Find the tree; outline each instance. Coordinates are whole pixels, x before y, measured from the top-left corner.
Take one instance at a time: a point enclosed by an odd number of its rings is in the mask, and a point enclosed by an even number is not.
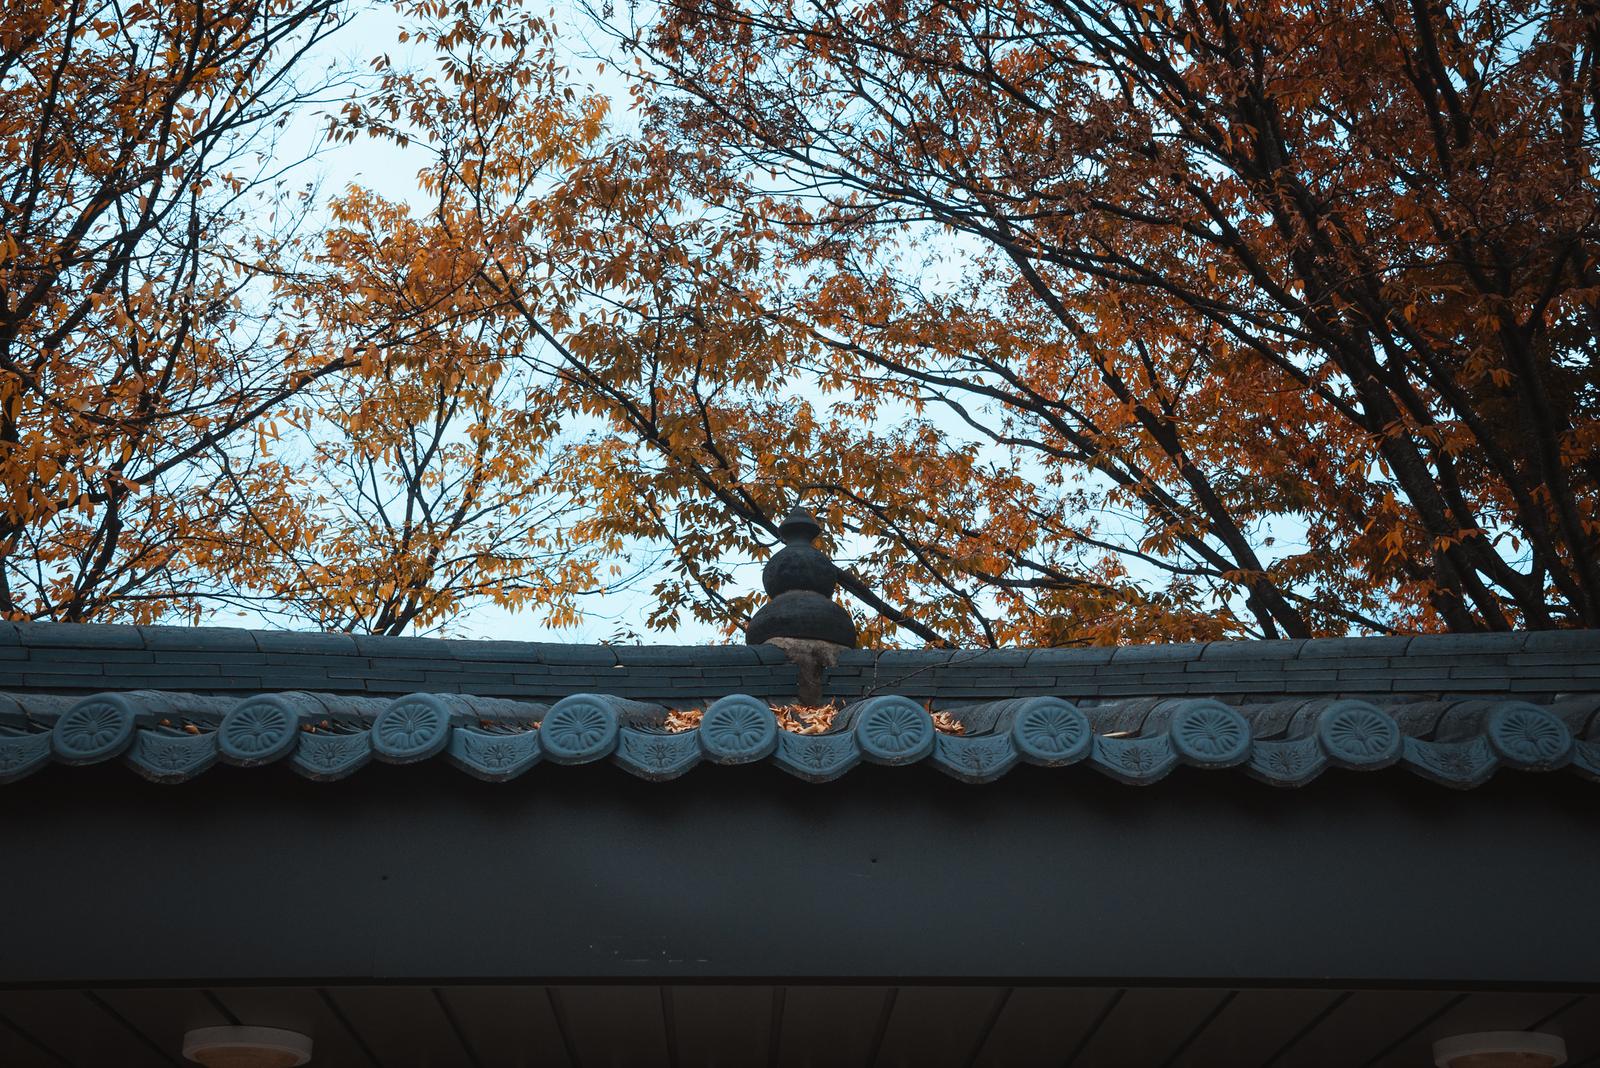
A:
[[[710,360],[679,365],[647,393],[679,392],[694,432],[643,435],[659,462],[631,473],[655,512],[712,503],[743,531],[679,549],[690,578],[734,542],[752,542],[788,493],[814,492],[864,547],[854,588],[876,593],[924,640],[1032,642],[1600,625],[1600,373],[1596,366],[1596,122],[1600,122],[1599,13],[1585,4],[1506,2],[1103,2],[670,0],[657,23],[624,35],[652,78],[648,137],[659,162],[680,157],[679,189],[727,215],[723,230],[762,238],[700,280],[703,312],[728,293],[764,346],[762,374],[716,345],[737,335],[728,315],[695,325]],[[771,442],[773,393],[809,379],[820,385]],[[634,531],[652,524],[623,506],[612,519]],[[691,596],[704,605],[721,596],[715,577]]]
[[[607,105],[561,68],[553,26],[507,2],[402,0],[421,63],[376,69],[328,123],[335,145],[373,136],[424,154],[415,206],[351,188],[324,213],[276,185],[276,131],[326,91],[305,64],[347,14],[334,0],[217,0],[130,7],[71,0],[0,16],[0,207],[6,223],[0,286],[0,610],[12,618],[146,618],[241,601],[353,631],[439,625],[481,599],[567,619],[641,541],[670,553],[650,624],[670,628],[687,612],[735,632],[757,599],[734,585],[727,561],[760,558],[797,495],[825,514],[869,641],[1030,644],[1600,624],[1600,374],[1595,367],[1597,13],[1560,3],[1097,2],[673,0],[623,42],[641,62],[638,131],[607,127]]]
[[[4,233],[0,256],[0,612],[9,618],[149,620],[170,611],[196,612],[207,574],[221,568],[243,574],[258,565],[247,547],[218,540],[233,507],[213,460],[294,393],[346,366],[340,358],[318,364],[301,358],[260,284],[263,265],[294,235],[290,219],[305,209],[274,181],[284,162],[273,141],[297,108],[317,99],[331,82],[303,76],[301,59],[340,27],[345,9],[337,0],[200,0],[127,5],[99,0],[46,0],[7,6],[0,20],[0,212]]]
[[[525,339],[474,287],[485,243],[517,241],[445,188],[472,159],[473,136],[506,118],[507,94],[526,94],[515,160],[530,181],[598,129],[592,101],[575,108],[554,63],[545,26],[501,5],[398,4],[420,39],[438,45],[440,61],[402,70],[378,56],[376,79],[355,79],[315,58],[352,16],[343,0],[213,0],[131,5],[67,0],[8,9],[0,18],[0,207],[6,224],[0,276],[0,608],[5,618],[144,621],[241,605],[330,628],[388,633],[444,623],[473,601],[542,606],[557,623],[572,619],[576,598],[613,580],[565,535],[572,491],[563,486],[553,439],[561,422],[538,375],[511,362]],[[287,191],[317,106],[344,104],[328,121],[330,141],[344,145],[366,132],[405,142],[396,105],[403,91],[423,109],[405,116],[433,164],[422,180],[442,201],[425,220],[364,190],[349,190],[324,212],[313,184]]]
[[[633,580],[616,539],[577,535],[586,495],[605,491],[605,474],[578,465],[576,405],[544,349],[598,304],[597,288],[618,265],[591,257],[596,202],[613,194],[592,187],[606,107],[604,99],[576,92],[558,60],[551,26],[510,4],[445,4],[406,1],[401,41],[416,45],[422,59],[405,68],[376,57],[377,83],[340,109],[331,132],[338,142],[375,138],[419,154],[424,211],[353,186],[331,204],[331,219],[303,269],[278,281],[277,294],[302,314],[296,344],[346,369],[305,389],[277,414],[289,433],[266,442],[248,471],[227,474],[240,520],[231,540],[261,544],[266,565],[229,591],[230,597],[328,629],[390,634],[447,624],[475,603],[535,610],[556,627],[577,622],[580,598]]]
[[[234,599],[328,630],[395,634],[447,624],[473,603],[489,602],[508,609],[537,608],[556,626],[575,623],[579,598],[605,588],[599,560],[569,537],[578,505],[564,483],[558,419],[544,378],[508,355],[521,339],[474,302],[474,259],[458,245],[466,220],[413,219],[405,207],[353,189],[335,203],[337,224],[324,235],[323,266],[307,284],[307,304],[316,308],[317,339],[332,353],[367,344],[364,363],[303,392],[282,416],[285,432],[229,484],[240,509],[235,541],[262,541],[271,565],[254,587],[231,590]]]

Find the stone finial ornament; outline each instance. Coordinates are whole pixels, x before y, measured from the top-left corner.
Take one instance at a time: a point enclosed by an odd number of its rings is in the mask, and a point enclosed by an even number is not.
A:
[[[856,647],[859,636],[849,612],[831,599],[838,584],[839,568],[813,544],[822,530],[816,519],[806,510],[796,505],[778,529],[784,546],[770,558],[762,572],[763,585],[771,600],[752,617],[746,629],[747,645],[771,644],[780,648],[799,669],[797,697],[802,704],[815,705],[821,702],[822,679],[826,669],[835,662],[841,650]]]
[[[778,528],[784,547],[771,557],[762,571],[763,585],[771,600],[753,616],[746,630],[747,644],[760,644],[775,639],[819,641],[848,648],[857,646],[858,633],[849,612],[831,599],[838,584],[838,567],[813,544],[822,530],[813,515],[797,505]]]

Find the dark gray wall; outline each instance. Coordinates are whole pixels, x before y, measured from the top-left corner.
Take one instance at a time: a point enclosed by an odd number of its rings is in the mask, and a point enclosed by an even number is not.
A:
[[[177,788],[144,783],[122,767],[50,768],[0,794],[0,984],[378,980],[708,979],[745,977],[1214,982],[1549,985],[1571,988],[1600,982],[1600,930],[1593,921],[1600,857],[1592,786],[1570,777],[1508,774],[1470,792],[1447,792],[1404,773],[1331,773],[1306,788],[1280,792],[1239,777],[1181,770],[1159,785],[1137,789],[1104,781],[1086,769],[1021,769],[989,787],[958,785],[928,768],[860,768],[833,785],[808,786],[767,765],[709,769],[671,785],[646,784],[610,766],[551,767],[509,786],[480,784],[438,764],[372,767],[344,784],[311,784],[281,767],[219,770]]]

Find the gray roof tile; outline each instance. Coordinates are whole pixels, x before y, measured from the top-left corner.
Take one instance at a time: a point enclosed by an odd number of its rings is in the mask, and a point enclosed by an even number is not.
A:
[[[339,633],[317,633],[282,631],[261,631],[256,633],[256,644],[262,652],[284,654],[352,656],[358,654],[358,641],[353,635]]]
[[[1600,657],[1600,630],[1563,630],[1555,631],[1529,632],[1526,636],[1523,649],[1529,653],[1562,652],[1578,652]]]
[[[0,627],[0,687],[79,694],[105,688],[152,686],[233,694],[294,689],[395,694],[415,689],[551,701],[580,690],[701,702],[739,691],[780,700],[794,693],[797,670],[775,646],[579,646],[550,643],[269,633],[234,629],[10,624]],[[1089,696],[1194,695],[1228,699],[1357,694],[1374,701],[1397,694],[1410,699],[1492,691],[1538,698],[1600,692],[1600,631],[1215,643],[1152,647],[973,650],[845,650],[823,679],[824,692],[834,700],[897,692],[938,704],[1029,696]]]
[[[1290,659],[1297,656],[1304,643],[1303,639],[1281,639],[1256,641],[1214,641],[1207,644],[1200,658],[1205,661],[1258,660],[1275,660]]]
[[[974,734],[936,738],[926,720],[921,733],[906,730],[905,710],[918,707],[900,697],[873,698],[843,708],[815,752],[821,763],[794,760],[791,746],[775,745],[773,720],[766,719],[766,743],[752,743],[751,725],[761,725],[763,701],[731,695],[714,703],[700,729],[676,736],[659,734],[666,707],[605,694],[576,695],[553,704],[496,701],[485,695],[396,694],[391,701],[331,693],[279,692],[246,700],[192,693],[131,690],[93,695],[80,702],[35,692],[0,693],[0,782],[25,777],[41,767],[41,755],[77,765],[121,758],[145,777],[172,783],[203,773],[217,761],[246,765],[283,761],[309,778],[343,778],[373,758],[404,763],[439,754],[470,774],[500,782],[530,771],[549,737],[550,759],[579,764],[609,758],[634,774],[660,781],[683,773],[702,760],[739,763],[770,758],[793,774],[819,781],[835,778],[863,759],[894,764],[925,760],[967,782],[991,781],[1020,761],[1056,766],[1081,762],[1126,784],[1151,784],[1180,762],[1211,770],[1236,766],[1279,787],[1303,785],[1331,766],[1377,768],[1393,764],[1448,786],[1467,788],[1483,782],[1497,767],[1548,772],[1571,764],[1582,775],[1600,778],[1600,743],[1575,737],[1574,725],[1593,722],[1600,697],[1562,705],[1561,714],[1496,695],[1374,705],[1326,698],[1237,704],[1150,695],[1085,702],[1078,708],[1054,698],[981,702],[962,708],[960,718]],[[611,724],[595,746],[588,726],[578,749],[560,725],[574,708],[592,725],[596,713]],[[407,745],[417,745],[415,756],[383,739],[384,718],[405,707]],[[264,701],[290,711],[290,718],[264,719],[253,712]],[[1475,759],[1463,762],[1452,755],[1462,743],[1472,746]],[[124,726],[108,732],[108,712]],[[1370,745],[1385,730],[1391,741]]]
[[[620,663],[616,650],[612,647],[600,645],[563,645],[551,643],[542,643],[537,646],[537,661],[541,663],[555,666],[610,667]]]
[[[1522,652],[1529,636],[1526,632],[1492,632],[1477,634],[1446,634],[1422,635],[1413,637],[1407,651],[1409,655],[1444,656],[1449,655],[1474,657],[1486,654],[1502,654]]]
[[[1116,648],[1107,646],[1056,648],[1038,649],[1031,651],[1027,663],[1030,670],[1057,671],[1066,667],[1107,664],[1111,661]]]
[[[137,627],[111,624],[39,623],[15,624],[23,646],[65,646],[82,649],[144,649],[144,639]]]
[[[410,656],[433,657],[453,657],[451,650],[454,643],[447,640],[412,636],[390,636],[354,635],[353,640],[357,651],[362,655],[376,657],[405,657]]]
[[[1405,636],[1389,637],[1350,637],[1311,639],[1303,642],[1297,653],[1298,658],[1397,656],[1405,655],[1412,638]]]
[[[145,648],[153,650],[179,650],[189,652],[230,650],[240,652],[254,652],[258,650],[256,632],[244,629],[212,627],[198,628],[157,625],[146,625],[137,628],[143,639]]]
[[[1115,648],[1110,662],[1116,665],[1171,661],[1184,661],[1198,659],[1206,649],[1209,643],[1172,643],[1174,644],[1120,646]]]

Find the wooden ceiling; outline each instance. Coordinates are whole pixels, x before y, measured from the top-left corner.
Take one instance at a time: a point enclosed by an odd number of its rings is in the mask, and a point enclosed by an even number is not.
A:
[[[1428,1065],[1433,1038],[1477,1030],[1544,1030],[1567,1038],[1570,1066],[1600,1065],[1600,995],[1575,993],[1130,987],[746,985],[370,986],[0,990],[0,1064],[10,1068],[157,1068],[185,1064],[179,1052],[185,1029],[234,1023],[287,1027],[314,1036],[316,1068],[398,1068],[647,1065],[1033,1066],[1254,1066],[1286,1068]]]

